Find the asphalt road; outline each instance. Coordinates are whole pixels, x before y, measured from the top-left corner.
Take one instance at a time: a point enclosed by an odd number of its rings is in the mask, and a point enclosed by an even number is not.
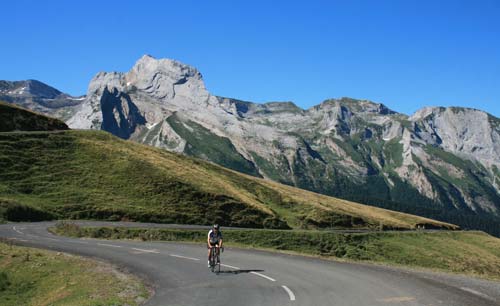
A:
[[[92,239],[75,239],[53,235],[46,230],[53,222],[13,223],[0,225],[0,237],[14,240],[17,244],[72,253],[108,261],[142,277],[154,288],[155,294],[145,305],[229,305],[233,306],[254,305],[295,305],[299,306],[316,305],[320,306],[331,305],[375,306],[380,305],[434,305],[467,306],[500,305],[500,283],[481,280],[455,275],[414,271],[363,264],[343,263],[305,257],[231,248],[227,248],[220,258],[223,264],[221,274],[211,273],[207,267],[206,248],[200,245],[160,242],[115,241]],[[99,222],[85,222],[86,225],[111,224]],[[125,223],[114,223],[114,225],[132,225]]]

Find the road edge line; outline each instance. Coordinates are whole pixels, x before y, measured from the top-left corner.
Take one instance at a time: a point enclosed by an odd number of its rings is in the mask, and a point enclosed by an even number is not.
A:
[[[269,280],[273,282],[277,281],[276,280],[268,276],[257,272],[251,271],[250,273],[261,277]]]
[[[287,286],[283,285],[281,287],[288,293],[290,300],[291,301],[295,301],[296,298],[294,294]]]

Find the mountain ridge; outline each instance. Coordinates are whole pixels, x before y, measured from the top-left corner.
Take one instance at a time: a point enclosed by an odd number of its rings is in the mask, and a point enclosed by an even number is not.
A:
[[[62,92],[57,89],[37,80],[28,79],[30,80],[16,81],[6,81],[0,80],[0,99],[7,102],[42,113],[59,118],[63,120],[67,120],[74,115],[75,107],[82,103],[85,98],[84,96],[74,97]]]

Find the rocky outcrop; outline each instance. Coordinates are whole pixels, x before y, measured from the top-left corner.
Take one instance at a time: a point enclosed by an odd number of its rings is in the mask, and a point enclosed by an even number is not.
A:
[[[448,108],[438,107],[432,108],[425,108],[417,112],[410,118],[416,125],[416,129],[415,134],[426,143],[438,146],[446,151],[450,152],[468,159],[477,160],[484,164],[489,166],[493,165],[500,166],[500,129],[498,124],[499,120],[488,114],[480,110],[452,107]]]

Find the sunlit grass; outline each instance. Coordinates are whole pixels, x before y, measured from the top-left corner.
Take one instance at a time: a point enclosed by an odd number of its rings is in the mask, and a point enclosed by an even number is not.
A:
[[[139,305],[150,295],[142,283],[135,277],[121,273],[107,265],[78,257],[55,252],[16,246],[0,243],[0,297],[1,305],[6,306],[31,305]]]

